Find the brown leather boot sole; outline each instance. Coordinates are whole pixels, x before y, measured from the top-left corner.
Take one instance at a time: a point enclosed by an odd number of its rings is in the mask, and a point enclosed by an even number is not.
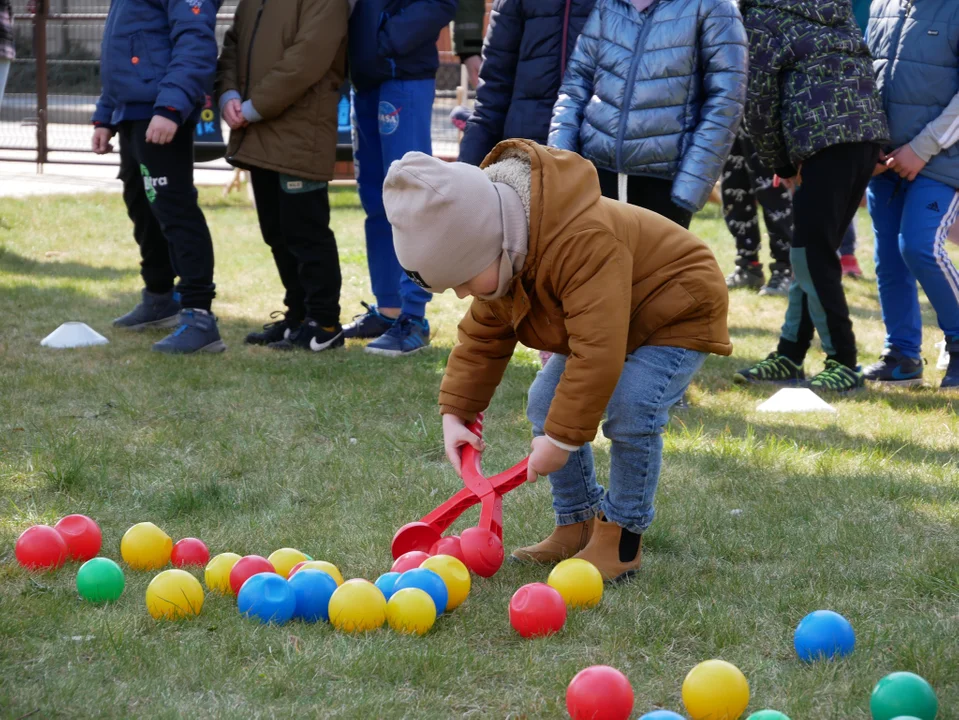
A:
[[[587,521],[564,526],[557,526],[549,537],[534,545],[514,550],[510,557],[511,561],[539,564],[554,564],[572,557],[586,547],[592,534],[593,519]]]

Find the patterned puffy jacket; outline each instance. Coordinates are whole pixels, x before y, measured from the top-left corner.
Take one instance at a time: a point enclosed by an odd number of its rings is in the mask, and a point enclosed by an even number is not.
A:
[[[657,177],[673,180],[672,202],[692,212],[701,209],[719,177],[742,118],[748,57],[746,37],[739,12],[732,0],[661,0],[640,13],[629,0],[599,0],[587,21],[571,59],[554,109],[549,139],[549,145],[578,152],[600,168],[619,173]]]
[[[832,145],[864,141],[883,143],[888,137],[888,129],[873,77],[870,54],[854,18],[849,0],[742,0],[743,16],[749,38],[750,60],[747,125],[762,160],[781,177],[793,177],[805,159]]]

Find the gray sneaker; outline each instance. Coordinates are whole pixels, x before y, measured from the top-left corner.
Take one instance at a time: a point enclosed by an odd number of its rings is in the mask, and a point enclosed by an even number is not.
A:
[[[161,294],[153,293],[144,288],[142,292],[142,299],[131,311],[113,321],[113,326],[118,328],[137,331],[149,328],[171,328],[177,326],[177,316],[181,309],[178,297],[174,291]]]
[[[764,275],[761,263],[751,263],[744,265],[737,265],[736,270],[726,277],[726,282],[727,288],[731,290],[743,288],[757,290],[761,288],[764,284]]]
[[[792,282],[792,275],[790,267],[778,268],[774,264],[771,269],[771,274],[768,282],[759,291],[759,296],[787,296],[789,292]]]

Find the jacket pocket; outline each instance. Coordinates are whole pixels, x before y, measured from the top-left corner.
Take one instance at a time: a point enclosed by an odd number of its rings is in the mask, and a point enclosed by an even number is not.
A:
[[[646,341],[649,337],[689,311],[696,306],[697,301],[678,280],[670,280],[652,295],[647,298],[632,312],[630,326],[630,337],[641,344]]]
[[[142,32],[137,32],[132,35],[130,39],[130,56],[131,62],[134,66],[137,77],[146,82],[153,82],[156,78],[156,68],[152,59],[146,38]]]

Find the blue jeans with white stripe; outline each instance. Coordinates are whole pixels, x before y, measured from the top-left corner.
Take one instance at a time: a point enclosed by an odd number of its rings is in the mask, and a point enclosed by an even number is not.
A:
[[[959,340],[959,271],[947,255],[946,244],[950,229],[959,217],[959,193],[957,189],[936,180],[920,176],[910,183],[889,171],[871,180],[867,200],[876,238],[875,257],[882,315],[886,331],[886,347],[894,346],[909,357],[919,358],[922,339],[922,320],[917,284],[921,285],[937,315],[940,327],[950,340]]]

